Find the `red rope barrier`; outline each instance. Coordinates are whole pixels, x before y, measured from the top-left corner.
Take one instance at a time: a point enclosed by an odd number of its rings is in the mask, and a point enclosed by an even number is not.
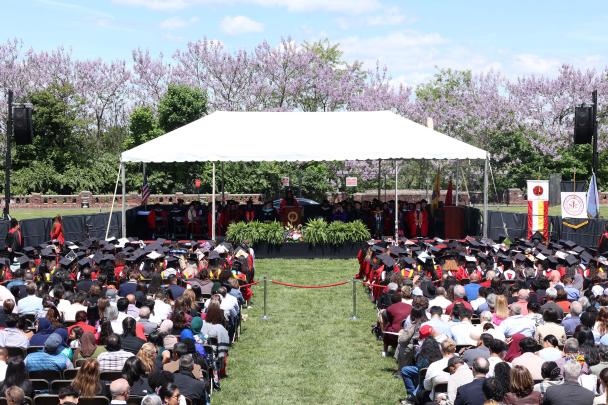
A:
[[[246,284],[239,286],[239,288],[243,288],[259,284],[259,281],[254,281],[254,282],[247,284]]]
[[[376,284],[368,282],[363,282],[362,284],[369,287],[382,287],[382,288],[386,287],[386,285],[380,284]]]
[[[301,285],[282,282],[275,280],[271,280],[272,283],[280,285],[289,287],[302,288],[315,289],[326,288],[343,285],[348,283],[351,281],[345,281],[322,285]]]

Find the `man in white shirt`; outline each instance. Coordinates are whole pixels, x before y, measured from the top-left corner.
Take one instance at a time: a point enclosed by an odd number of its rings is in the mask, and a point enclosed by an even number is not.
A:
[[[86,297],[86,293],[82,292],[79,292],[74,296],[73,303],[64,310],[64,321],[69,322],[75,322],[75,316],[77,312],[82,311],[87,312],[87,308],[84,304]]]
[[[11,299],[15,302],[15,298],[8,288],[3,285],[0,285],[0,305],[6,300]]]
[[[471,338],[471,333],[476,331],[476,327],[472,324],[470,320],[471,316],[471,312],[465,308],[461,308],[461,311],[452,311],[452,316],[451,329],[453,337],[455,341],[457,346],[464,345],[475,345],[478,343]]]
[[[165,319],[168,319],[172,311],[172,306],[164,301],[167,299],[165,292],[160,291],[156,293],[155,297],[153,315],[154,313],[154,318],[160,322]]]
[[[446,309],[452,302],[448,299],[445,297],[446,293],[445,289],[442,287],[438,287],[436,290],[436,297],[431,300],[429,300],[429,308],[433,306],[437,306],[441,307],[445,314]]]
[[[455,342],[450,339],[446,339],[441,343],[441,347],[443,358],[432,363],[428,366],[426,375],[423,383],[424,389],[431,392],[430,396],[431,400],[434,400],[435,396],[434,390],[436,385],[448,383],[449,373],[444,371],[448,364],[449,359],[455,355],[456,347]]]
[[[489,365],[489,369],[488,373],[486,377],[494,377],[494,369],[497,364],[504,361],[504,357],[508,349],[506,343],[498,339],[494,339],[489,345],[490,352],[490,356],[488,359]]]
[[[444,335],[448,338],[453,339],[453,334],[449,324],[442,320],[443,311],[441,307],[437,306],[432,306],[429,310],[431,317],[429,321],[423,323],[421,326],[428,325],[432,327],[434,331]]]
[[[436,400],[448,400],[453,404],[456,398],[458,388],[473,381],[474,377],[472,371],[462,358],[454,356],[448,360],[448,364],[444,371],[448,372],[450,375],[448,379],[448,390],[447,395],[443,393],[436,396]]]
[[[63,318],[65,319],[65,311],[69,308],[71,304],[69,300],[63,298],[64,296],[65,290],[62,285],[58,285],[52,290],[52,294],[51,295],[59,301],[57,305],[57,309],[60,313]],[[74,315],[75,317],[75,312]]]
[[[26,290],[27,296],[23,298],[18,301],[18,313],[21,315],[36,315],[43,310],[42,298],[36,296],[37,286],[32,282],[28,282],[26,285]]]
[[[521,314],[521,306],[511,304],[509,307],[510,316],[503,320],[497,328],[497,330],[503,333],[508,338],[519,333],[527,337],[533,337],[535,332],[535,324],[534,320]]]

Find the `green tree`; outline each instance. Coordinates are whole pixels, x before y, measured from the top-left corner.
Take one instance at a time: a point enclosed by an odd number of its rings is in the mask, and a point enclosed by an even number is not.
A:
[[[166,133],[194,121],[207,114],[207,97],[206,93],[199,89],[177,84],[170,84],[166,93],[160,101],[158,108],[158,119],[159,125]]]

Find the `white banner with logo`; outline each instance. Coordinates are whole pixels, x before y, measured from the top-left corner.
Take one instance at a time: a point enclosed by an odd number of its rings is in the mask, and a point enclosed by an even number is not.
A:
[[[583,192],[561,192],[561,214],[563,218],[574,218],[587,219],[587,193]]]

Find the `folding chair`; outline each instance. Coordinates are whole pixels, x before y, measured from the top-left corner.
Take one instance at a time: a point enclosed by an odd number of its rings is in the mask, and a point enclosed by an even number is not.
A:
[[[75,368],[73,369],[67,369],[63,371],[63,379],[66,380],[73,380],[76,376],[79,370],[79,368]]]
[[[44,379],[31,379],[30,377],[30,382],[32,383],[32,387],[35,393],[40,393],[42,394],[49,393],[50,389],[50,385],[48,381]]]
[[[42,379],[47,381],[50,383],[51,381],[58,380],[62,379],[62,372],[57,370],[45,370],[41,371],[33,371],[28,373],[30,379]]]
[[[78,405],[109,405],[109,399],[103,396],[95,396],[93,397],[80,397],[79,400]]]
[[[129,396],[129,398],[127,400],[127,405],[140,405],[143,398],[143,396]]]
[[[32,405],[58,405],[59,403],[59,397],[56,395],[45,394],[43,395],[36,395],[34,398],[34,404]]]
[[[51,393],[55,394],[59,394],[58,393],[61,388],[68,387],[72,384],[73,380],[56,380],[51,382]]]
[[[105,371],[100,373],[100,379],[106,381],[114,381],[114,380],[122,378],[122,372],[109,371]]]

